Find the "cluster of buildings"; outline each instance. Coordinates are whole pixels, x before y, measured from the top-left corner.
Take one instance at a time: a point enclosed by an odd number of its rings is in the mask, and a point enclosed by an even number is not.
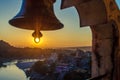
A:
[[[70,53],[65,52],[67,53],[51,53],[51,54],[48,58],[44,59],[41,60],[36,62],[37,63],[34,63],[30,69],[25,71],[27,76],[31,79],[29,80],[85,80],[89,78],[90,78],[91,74],[91,53],[92,52],[88,51],[85,52],[79,49],[77,49],[77,50],[69,52]]]
[[[41,56],[40,60],[38,60],[30,62],[18,62],[16,65],[16,66],[25,71],[26,75],[29,79],[30,80],[85,80],[91,77],[91,52],[89,51],[85,51],[78,49],[74,50],[67,50],[63,51],[63,49],[60,53],[60,49],[58,53],[56,52],[49,54],[49,57],[47,54],[47,57],[44,55]]]

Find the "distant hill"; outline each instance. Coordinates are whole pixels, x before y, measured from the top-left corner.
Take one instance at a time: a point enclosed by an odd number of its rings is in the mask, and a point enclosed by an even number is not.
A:
[[[0,40],[0,50],[2,49],[6,49],[11,48],[13,47],[8,43],[2,40]]]
[[[90,46],[85,46],[81,47],[77,46],[79,47],[67,47],[55,48],[52,49],[74,49],[72,50],[77,49],[78,49],[90,51],[92,50],[92,47]],[[2,40],[0,40],[0,49],[5,49],[12,48],[16,48],[12,46],[8,43]],[[41,49],[39,48],[34,48],[35,49]],[[29,48],[28,49],[32,49],[34,49],[32,48]],[[26,47],[25,49],[26,49],[28,48]]]
[[[46,55],[50,53],[53,53],[55,51],[52,49],[48,49],[34,48],[19,48],[11,46],[10,44],[2,40],[0,40],[0,57],[3,58],[12,59],[10,58],[19,59],[25,58],[23,59],[34,58],[39,58],[42,54],[46,54]]]
[[[16,59],[20,58],[18,59],[25,58],[38,58],[42,55],[49,56],[51,52],[52,53],[56,53],[54,52],[59,53],[63,53],[67,51],[68,52],[70,52],[72,49],[72,51],[76,51],[76,49],[79,49],[85,51],[91,51],[91,46],[79,47],[70,47],[56,48],[47,49],[35,48],[17,48],[12,46],[8,43],[2,40],[0,40],[0,57],[7,58],[18,58]]]

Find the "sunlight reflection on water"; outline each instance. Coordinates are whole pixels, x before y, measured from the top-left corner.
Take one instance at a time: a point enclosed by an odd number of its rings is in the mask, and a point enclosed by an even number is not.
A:
[[[20,70],[16,65],[12,64],[13,65],[8,65],[5,67],[1,67],[0,70],[0,80],[28,80],[26,77],[25,73],[23,72],[25,71]]]

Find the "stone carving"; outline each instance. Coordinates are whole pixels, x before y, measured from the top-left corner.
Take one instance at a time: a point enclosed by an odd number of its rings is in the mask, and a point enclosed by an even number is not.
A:
[[[111,11],[114,11],[115,9],[115,8],[114,4],[111,0],[109,6]]]
[[[120,16],[118,15],[117,19],[120,24]]]

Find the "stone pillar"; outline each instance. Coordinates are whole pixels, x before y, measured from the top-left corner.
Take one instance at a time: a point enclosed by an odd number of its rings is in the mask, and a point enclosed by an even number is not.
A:
[[[92,77],[95,77],[106,74],[108,75],[104,77],[103,80],[119,80],[120,78],[120,43],[120,10],[119,10],[117,5],[115,1],[116,0],[62,0],[62,4],[61,7],[62,9],[65,8],[73,6],[76,8],[80,17],[80,23],[82,27],[85,26],[90,26],[92,31],[93,37],[93,42],[92,49],[93,47],[92,64]],[[112,24],[113,26],[113,23],[109,23],[114,21],[115,25],[113,28]],[[117,35],[117,38],[114,37]]]
[[[92,67],[92,76],[93,78],[99,76],[107,75],[105,76],[102,78],[100,79],[102,80],[109,80],[111,79],[111,75],[113,66],[112,63],[113,65],[112,60],[112,55],[114,54],[113,51],[113,33],[114,35],[113,31],[113,27],[111,23],[109,23],[100,25],[95,26],[91,26],[91,28],[93,36],[93,47],[92,45],[93,49],[93,52],[92,61],[93,59],[92,64],[93,62]]]
[[[114,62],[113,66],[114,66],[113,80],[120,80],[120,10],[119,10],[117,5],[116,4],[115,0],[104,0],[104,4],[105,3],[108,16],[108,20],[111,21],[113,20],[115,24],[114,23],[116,30],[114,32],[116,33],[117,30],[117,34],[118,38],[115,40],[117,43],[116,47],[114,44],[115,49],[114,54],[115,55],[114,58],[115,59]]]

